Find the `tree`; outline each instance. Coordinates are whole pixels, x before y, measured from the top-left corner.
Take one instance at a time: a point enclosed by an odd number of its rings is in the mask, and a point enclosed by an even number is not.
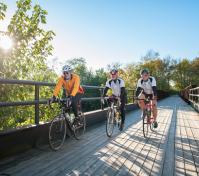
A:
[[[153,60],[159,58],[160,54],[158,52],[151,49],[148,51],[147,52],[145,55],[146,56],[144,56],[140,59],[145,62]]]
[[[0,77],[9,78],[20,79],[43,80],[47,79],[46,74],[45,73],[49,71],[45,63],[46,59],[52,52],[53,48],[50,42],[53,38],[54,34],[55,35],[53,31],[46,31],[39,26],[46,24],[46,19],[47,11],[42,9],[38,4],[32,6],[31,0],[20,0],[16,2],[17,4],[17,9],[10,22],[7,33],[14,41],[14,45],[11,53],[8,57],[4,58],[3,67],[0,72],[4,74]]]
[[[7,9],[7,7],[4,3],[0,2],[0,20],[3,20],[5,17],[5,13]]]
[[[6,32],[12,39],[14,43],[13,49],[6,53],[2,53],[0,50],[0,59],[1,63],[0,68],[0,77],[8,79],[24,79],[42,81],[47,81],[54,82],[55,78],[57,77],[55,73],[47,67],[46,62],[47,57],[52,53],[53,48],[51,44],[54,35],[55,35],[53,31],[47,31],[40,27],[46,24],[47,11],[42,9],[38,4],[33,6],[30,0],[17,0],[17,9],[12,18]],[[34,122],[34,107],[18,107],[16,108],[1,108],[0,115],[0,129],[3,127],[11,127],[16,126],[21,124],[32,123]],[[16,101],[31,100],[33,99],[34,87],[32,86],[23,86],[5,85],[1,85],[0,92],[1,95],[5,95],[0,97],[0,101]],[[40,93],[40,97],[50,97],[53,91],[47,87],[44,87]],[[0,2],[0,19],[4,19],[6,9],[6,5]],[[30,116],[30,120],[26,119]]]
[[[191,78],[193,74],[192,73],[191,68],[191,64],[189,60],[185,58],[186,59],[180,60],[178,61],[174,67],[175,69],[172,75],[172,78],[175,83],[177,89],[180,90],[186,87],[191,84]]]
[[[198,77],[199,73],[199,57],[195,58],[191,63],[191,71],[190,84],[199,86],[199,75]]]

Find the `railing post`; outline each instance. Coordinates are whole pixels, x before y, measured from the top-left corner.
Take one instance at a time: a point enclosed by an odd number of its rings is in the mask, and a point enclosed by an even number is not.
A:
[[[133,103],[135,103],[135,96],[134,98],[135,94],[135,90],[132,91],[133,97]]]
[[[39,85],[35,85],[35,124],[38,125],[39,123]]]
[[[102,103],[103,93],[103,89],[100,89],[100,95],[101,99],[100,102],[101,106],[101,110],[104,110],[104,104]]]

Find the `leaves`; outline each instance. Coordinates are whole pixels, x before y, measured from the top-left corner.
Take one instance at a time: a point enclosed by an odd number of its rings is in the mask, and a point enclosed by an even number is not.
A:
[[[4,3],[0,2],[0,20],[3,20],[5,17],[5,13],[7,9],[7,7]]]

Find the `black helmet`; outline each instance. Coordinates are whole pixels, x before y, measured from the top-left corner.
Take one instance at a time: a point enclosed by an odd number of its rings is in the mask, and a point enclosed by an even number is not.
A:
[[[149,74],[149,70],[146,68],[145,68],[140,71],[140,75],[143,75],[144,73]]]

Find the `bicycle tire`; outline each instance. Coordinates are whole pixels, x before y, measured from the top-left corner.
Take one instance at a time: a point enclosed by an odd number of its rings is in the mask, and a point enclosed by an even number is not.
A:
[[[82,113],[81,113],[78,120],[75,122],[74,122],[72,126],[75,139],[79,140],[85,132],[86,126],[86,119],[84,114]]]
[[[114,129],[115,124],[114,119],[115,121],[114,116],[114,111],[110,109],[109,109],[107,113],[106,128],[106,133],[108,137],[111,137]]]
[[[119,113],[119,118],[115,121],[117,121],[117,125],[119,130],[121,129],[122,122],[121,113]]]
[[[143,115],[143,134],[146,139],[148,135],[148,131],[149,123],[147,122],[148,120],[148,118],[146,114],[144,117]]]
[[[60,115],[57,116],[53,118],[53,119],[50,124],[49,129],[49,144],[51,149],[55,151],[59,150],[63,145],[66,137],[66,120],[64,116],[60,114]]]

